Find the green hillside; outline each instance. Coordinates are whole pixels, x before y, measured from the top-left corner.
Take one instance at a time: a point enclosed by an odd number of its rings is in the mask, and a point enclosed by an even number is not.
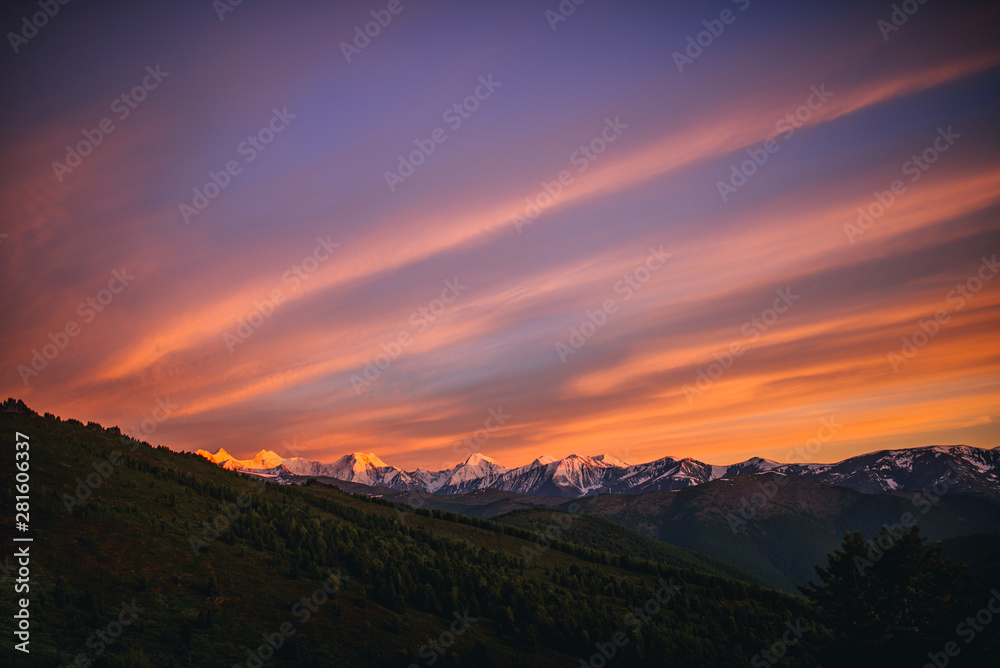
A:
[[[1000,533],[1000,506],[988,500],[954,495],[940,496],[925,514],[920,509],[928,506],[913,504],[913,493],[866,494],[797,477],[762,474],[715,481],[678,491],[655,492],[639,495],[604,495],[585,507],[585,512],[631,527],[661,541],[714,557],[756,576],[775,587],[792,593],[815,576],[814,565],[824,563],[827,554],[839,546],[846,532],[859,530],[872,536],[884,525],[900,524],[904,518],[918,525],[924,535],[935,541],[967,535]],[[958,553],[964,558],[976,558],[967,551]],[[750,499],[763,502],[751,505]]]
[[[781,634],[787,621],[802,619],[812,628],[809,606],[798,597],[658,561],[576,546],[547,550],[527,562],[522,553],[533,546],[535,535],[524,528],[437,511],[400,509],[383,500],[350,495],[320,484],[298,487],[261,484],[195,457],[121,438],[117,430],[20,411],[9,401],[0,415],[5,452],[12,453],[16,431],[30,437],[30,531],[30,574],[31,654],[23,655],[6,642],[0,655],[3,665],[206,666],[258,665],[281,666],[578,666],[604,646],[621,666],[699,666],[742,665]],[[2,466],[2,502],[13,509],[14,468]],[[786,656],[785,666],[816,664],[801,644]],[[0,598],[0,613],[10,621],[17,605],[11,594]],[[644,619],[629,614],[636,606],[657,610]],[[672,581],[681,588],[668,599],[661,583]],[[11,545],[11,522],[4,522],[4,545]],[[272,657],[265,638],[280,646]]]
[[[537,509],[519,510],[497,517],[497,521],[529,530],[536,535],[535,548],[541,548],[551,544],[570,543],[608,552],[652,560],[680,568],[694,569],[720,576],[762,585],[764,581],[725,562],[690,550],[656,540],[618,523],[582,513],[588,502],[583,499],[577,506],[581,512],[572,512]]]

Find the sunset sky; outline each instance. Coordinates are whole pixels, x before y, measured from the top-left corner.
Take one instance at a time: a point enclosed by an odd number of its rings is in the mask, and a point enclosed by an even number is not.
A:
[[[40,411],[113,425],[177,450],[225,448],[240,458],[264,449],[328,462],[350,452],[372,452],[399,468],[443,469],[464,458],[457,444],[480,428],[478,449],[512,468],[542,455],[611,454],[633,463],[675,455],[723,465],[757,455],[784,461],[832,419],[838,427],[810,459],[824,463],[883,448],[943,444],[1000,446],[1000,267],[990,260],[1000,253],[1000,7],[995,3],[926,2],[895,29],[890,2],[585,2],[564,18],[550,2],[331,2],[248,0],[222,15],[210,0],[176,2],[70,2],[29,39],[7,39],[0,60],[5,99],[0,163],[1,391]],[[4,33],[22,31],[37,2],[13,2],[4,15]]]

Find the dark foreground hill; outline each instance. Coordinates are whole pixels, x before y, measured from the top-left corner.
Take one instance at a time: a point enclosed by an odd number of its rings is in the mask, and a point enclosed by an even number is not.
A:
[[[30,444],[30,523],[30,566],[30,606],[30,655],[13,650],[10,631],[0,653],[0,664],[51,666],[579,666],[604,650],[620,666],[741,666],[782,634],[787,622],[800,620],[809,633],[820,634],[803,599],[753,585],[655,561],[575,546],[540,549],[533,534],[521,528],[423,509],[394,508],[389,502],[345,494],[325,485],[287,486],[261,483],[220,468],[201,458],[152,447],[120,436],[118,430],[37,416],[8,404],[0,416],[4,452],[13,453],[16,432]],[[0,614],[10,621],[19,607],[12,589],[15,564],[7,560]],[[0,478],[3,507],[14,508],[12,455]],[[788,666],[816,665],[808,647],[800,645],[785,659]],[[5,520],[3,545],[12,546],[12,524]]]
[[[587,501],[583,501],[569,510],[553,510],[531,509],[515,511],[496,518],[498,522],[527,529],[536,534],[536,546],[545,546],[553,542],[561,541],[605,551],[610,553],[652,560],[682,568],[689,568],[754,584],[767,585],[764,580],[739,569],[724,561],[680,547],[659,541],[620,524],[586,513]]]
[[[368,488],[369,493],[380,494],[393,501],[413,503],[423,507],[494,519],[539,531],[559,534],[559,539],[620,553],[639,554],[681,565],[699,559],[703,568],[722,575],[766,584],[792,593],[815,576],[814,566],[839,545],[847,531],[860,530],[872,536],[884,525],[916,524],[931,541],[1000,533],[1000,504],[989,495],[969,494],[961,476],[946,478],[946,482],[918,491],[868,494],[798,476],[762,473],[717,480],[683,489],[624,495],[607,494],[570,501],[557,497],[531,497],[492,489],[451,496]],[[983,561],[977,551],[966,549],[952,551],[951,546],[985,546],[989,541],[947,543],[949,553],[962,560]],[[569,513],[575,507],[579,512],[567,529],[550,518],[554,512]],[[627,529],[659,541],[659,547],[642,541]],[[581,519],[583,515],[613,522],[602,524]],[[727,564],[730,570],[718,570],[719,561]]]
[[[585,506],[585,512],[637,529],[654,538],[717,558],[759,577],[771,585],[792,592],[815,576],[813,565],[823,563],[826,555],[839,545],[846,531],[859,531],[872,536],[884,525],[908,526],[916,524],[932,540],[1000,533],[1000,504],[989,499],[957,493],[942,485],[936,493],[899,492],[868,494],[795,476],[766,473],[719,480],[677,491],[662,491],[639,495],[603,495]]]
[[[117,429],[36,415],[11,401],[0,408],[0,428],[8,463],[22,450],[30,453],[28,530],[18,532],[7,516],[0,537],[5,546],[30,536],[28,574],[19,572],[12,546],[0,559],[3,568],[0,616],[9,621],[0,666],[161,667],[173,666],[418,666],[771,666],[780,652],[782,666],[839,665],[829,647],[851,650],[853,615],[835,615],[803,598],[717,574],[730,567],[681,549],[661,549],[635,533],[567,508],[549,519],[564,527],[567,514],[578,520],[556,541],[539,540],[548,527],[535,510],[513,516],[504,523],[348,493],[314,482],[300,486],[266,483],[221,468],[196,455],[177,453],[122,437]],[[877,566],[866,576],[842,578],[833,600],[861,605],[894,634],[869,652],[914,658],[940,651],[964,616],[988,603],[989,589],[978,579],[937,581],[931,595],[922,583],[945,572],[911,551],[904,556],[907,572]],[[996,573],[996,542],[983,536],[953,542],[982,573]],[[998,647],[991,627],[947,665],[978,666]],[[13,465],[0,467],[0,501],[7,509],[19,502]],[[29,655],[13,649],[15,616],[28,609]],[[909,591],[917,591],[920,604],[897,626],[887,614],[905,606]],[[23,578],[29,588],[14,594],[14,585]],[[924,622],[934,619],[933,634],[924,633]],[[866,595],[858,597],[852,583],[863,585]],[[695,512],[691,522],[712,520]]]

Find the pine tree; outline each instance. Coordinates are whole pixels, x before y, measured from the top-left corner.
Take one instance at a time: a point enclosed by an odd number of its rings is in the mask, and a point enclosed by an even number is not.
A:
[[[892,531],[884,527],[873,541],[865,541],[861,532],[847,533],[841,547],[829,555],[827,567],[815,567],[821,583],[799,588],[818,609],[823,622],[832,633],[823,650],[834,665],[875,666],[912,664],[918,666],[928,650],[943,645],[954,628],[957,603],[965,588],[964,569],[945,560],[940,543],[927,547],[918,527],[907,529],[899,527]]]

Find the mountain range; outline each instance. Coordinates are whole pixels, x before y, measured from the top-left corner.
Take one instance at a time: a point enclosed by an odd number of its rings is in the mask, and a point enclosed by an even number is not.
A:
[[[399,471],[372,454],[354,455],[326,464],[264,451],[244,461],[224,452],[180,453],[131,439],[116,428],[34,413],[13,399],[0,410],[0,427],[31,441],[31,471],[49,490],[33,499],[38,509],[31,528],[81,547],[71,552],[33,543],[54,578],[33,589],[44,624],[32,629],[32,653],[45,665],[71,665],[92,630],[102,628],[120,601],[135,599],[144,610],[138,626],[108,650],[106,666],[180,665],[200,656],[199,665],[247,665],[246,652],[262,633],[289,621],[288,601],[302,600],[336,572],[339,589],[271,660],[273,665],[410,665],[426,639],[442,632],[458,609],[479,619],[438,666],[575,666],[595,648],[593,638],[612,638],[624,616],[671,577],[684,586],[681,595],[643,625],[643,643],[627,643],[616,658],[619,665],[745,665],[792,618],[812,624],[807,640],[831,634],[814,607],[795,595],[851,531],[873,538],[881,528],[914,525],[948,560],[962,562],[959,611],[977,610],[1000,576],[1000,516],[994,476],[997,451],[951,446],[873,453],[834,464],[796,465],[754,460],[723,468],[677,459],[631,465],[606,457],[539,458],[518,475],[480,454],[444,471]],[[570,495],[528,496],[497,488],[528,473],[565,492],[567,476],[575,475]],[[573,496],[605,476],[625,490],[672,480],[677,489]],[[989,665],[998,648],[988,637],[966,648],[972,665]],[[822,665],[821,649],[801,646],[816,655],[784,656],[787,667]],[[402,483],[407,475],[422,485],[403,492],[362,482]],[[918,650],[943,648],[945,636],[924,638]],[[235,473],[250,473],[293,484],[261,484]],[[0,560],[0,578],[14,576],[15,559]],[[13,601],[0,598],[0,613],[13,615]],[[15,666],[9,644],[0,664]],[[547,610],[573,610],[558,621]],[[868,551],[865,557],[882,565],[881,553]],[[13,501],[13,473],[6,492]]]
[[[369,486],[367,495],[344,492],[362,483],[343,482],[341,490],[310,477],[297,476],[294,484],[258,484],[237,472],[288,469],[267,453],[244,461],[216,452],[216,461],[131,439],[117,428],[38,414],[12,400],[0,407],[0,430],[31,444],[31,535],[61,538],[31,543],[30,656],[26,659],[9,642],[0,647],[0,665],[201,666],[361,666],[383,668],[408,665],[491,668],[569,667],[594,654],[596,639],[616,637],[635,604],[672,594],[642,626],[642,639],[616,648],[615,666],[741,666],[790,619],[802,619],[819,638],[821,620],[799,599],[760,584],[762,579],[705,555],[657,541],[607,519],[551,510],[548,515],[517,515],[504,522],[421,508],[406,512]],[[29,568],[11,551],[0,559],[0,579],[10,584]],[[539,536],[553,521],[550,514],[561,515],[566,539],[540,546]],[[0,496],[14,504],[16,467],[0,468]],[[782,663],[790,668],[816,664],[808,647]],[[0,614],[13,619],[19,603],[14,596],[0,597]],[[455,500],[512,493],[485,490],[436,498]],[[377,461],[354,458],[360,476]],[[474,460],[463,471],[492,467]],[[433,645],[446,647],[447,654],[428,650]],[[642,495],[592,498],[639,499]]]
[[[303,482],[310,477],[353,493],[381,497],[400,509],[408,506],[547,527],[553,512],[602,518],[659,541],[727,562],[777,588],[792,592],[811,577],[813,566],[838,545],[846,530],[862,529],[868,536],[910,514],[930,539],[948,541],[964,536],[995,535],[1000,529],[1000,478],[1000,451],[957,445],[878,451],[827,464],[781,463],[757,457],[727,466],[711,465],[689,458],[667,457],[643,464],[629,464],[608,455],[589,456],[571,455],[559,460],[543,456],[522,467],[508,469],[489,457],[476,453],[450,469],[405,471],[389,465],[373,454],[352,453],[328,465],[301,458],[282,459],[267,450],[246,461],[233,460],[226,452],[199,454],[229,469],[278,478],[278,482]]]
[[[496,490],[531,496],[577,498],[598,494],[641,494],[658,491],[679,490],[716,480],[770,472],[809,479],[868,494],[895,491],[928,491],[936,485],[954,493],[1000,499],[1000,449],[989,450],[961,445],[876,451],[831,464],[785,464],[757,457],[728,466],[710,465],[691,458],[666,457],[647,463],[630,465],[609,455],[583,456],[574,454],[561,459],[543,456],[524,466],[508,469],[490,457],[476,453],[450,469],[431,471],[420,468],[409,472],[387,464],[373,453],[351,453],[329,464],[298,457],[285,458],[263,449],[250,460],[238,460],[222,449],[213,454],[201,449],[195,453],[229,470],[281,478],[298,476],[326,478],[394,491],[420,491],[443,495],[457,495],[486,490]]]

